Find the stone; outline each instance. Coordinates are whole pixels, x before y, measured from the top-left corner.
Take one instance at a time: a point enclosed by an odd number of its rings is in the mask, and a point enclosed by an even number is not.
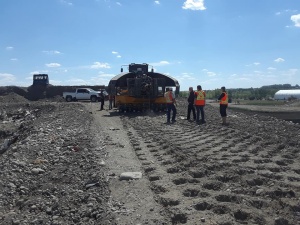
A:
[[[38,174],[46,172],[42,169],[40,168],[34,168],[30,171],[34,174]]]
[[[142,177],[142,173],[140,172],[123,172],[120,176],[120,180],[128,180],[137,179],[141,179]]]
[[[256,195],[259,195],[263,193],[264,191],[264,189],[257,189],[256,191]]]

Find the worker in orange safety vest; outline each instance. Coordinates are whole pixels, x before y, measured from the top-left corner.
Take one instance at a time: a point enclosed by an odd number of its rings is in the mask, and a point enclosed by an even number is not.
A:
[[[176,115],[177,111],[175,105],[176,104],[175,95],[173,92],[172,88],[166,88],[166,91],[164,95],[166,101],[167,109],[167,124],[171,123],[170,122],[171,114],[171,110],[172,112],[172,123],[176,122]]]
[[[200,113],[201,115],[201,124],[206,123],[204,115],[204,111],[205,101],[206,94],[202,89],[201,85],[198,85],[197,87],[197,91],[195,91],[195,98],[196,116],[196,121],[199,125],[200,121]]]
[[[226,118],[227,118],[227,114],[226,110],[228,106],[228,95],[226,91],[224,86],[222,87],[221,88],[222,94],[220,95],[218,99],[220,102],[220,112],[222,119],[222,125],[227,125]]]

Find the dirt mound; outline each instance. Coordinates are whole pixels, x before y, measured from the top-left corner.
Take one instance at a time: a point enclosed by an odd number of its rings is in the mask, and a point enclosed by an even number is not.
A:
[[[285,106],[290,107],[300,107],[300,99],[296,99],[296,100],[287,101],[285,105]]]
[[[0,103],[24,103],[29,102],[26,98],[20,95],[13,92],[11,92],[0,96]]]
[[[98,134],[95,142],[95,133],[92,126],[93,117],[79,104],[71,104],[52,102],[42,102],[38,101],[26,103],[5,103],[0,103],[1,108],[0,117],[0,224],[107,224],[113,224],[113,218],[107,205],[109,197],[109,192],[104,174],[104,168],[100,166],[102,146],[96,145],[101,138]]]

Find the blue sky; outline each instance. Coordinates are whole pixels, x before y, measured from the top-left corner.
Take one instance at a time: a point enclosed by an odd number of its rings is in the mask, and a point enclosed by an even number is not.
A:
[[[107,85],[110,79],[120,72],[121,65],[133,63],[149,63],[158,72],[164,73],[176,78],[179,82],[182,90],[188,90],[189,85],[195,88],[199,84],[207,91],[225,86],[229,88],[241,88],[260,87],[264,85],[285,84],[300,85],[300,0],[144,0],[0,0],[0,86],[14,85],[19,86],[28,86],[32,84],[32,75],[36,73],[48,73],[52,85]]]

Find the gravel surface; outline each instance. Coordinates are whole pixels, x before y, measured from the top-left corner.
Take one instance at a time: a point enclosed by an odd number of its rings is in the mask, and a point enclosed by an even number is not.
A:
[[[92,124],[93,116],[87,112],[82,104],[78,103],[71,104],[61,103],[34,102],[22,101],[11,103],[5,100],[1,102],[0,121],[1,125],[0,138],[2,145],[0,159],[0,224],[101,224],[115,224],[113,216],[108,205],[110,195],[107,181],[104,175],[104,169],[102,163],[102,158],[105,154],[102,134],[96,133]]]
[[[170,125],[165,124],[167,116],[163,113],[128,113],[120,114],[113,110],[99,111],[99,104],[86,102],[70,103],[55,101],[43,101],[31,102],[13,95],[0,97],[1,108],[0,113],[0,169],[0,224],[193,224],[217,224],[221,225],[250,224],[292,225],[300,224],[300,167],[299,163],[300,141],[300,125],[294,123],[277,119],[268,115],[250,114],[228,110],[229,126],[222,126],[217,106],[208,104],[205,108],[206,124],[201,125],[185,120],[186,112],[186,99],[179,100],[177,122]],[[123,172],[142,172],[142,178],[130,180],[119,179]],[[9,100],[14,96],[14,102]]]

